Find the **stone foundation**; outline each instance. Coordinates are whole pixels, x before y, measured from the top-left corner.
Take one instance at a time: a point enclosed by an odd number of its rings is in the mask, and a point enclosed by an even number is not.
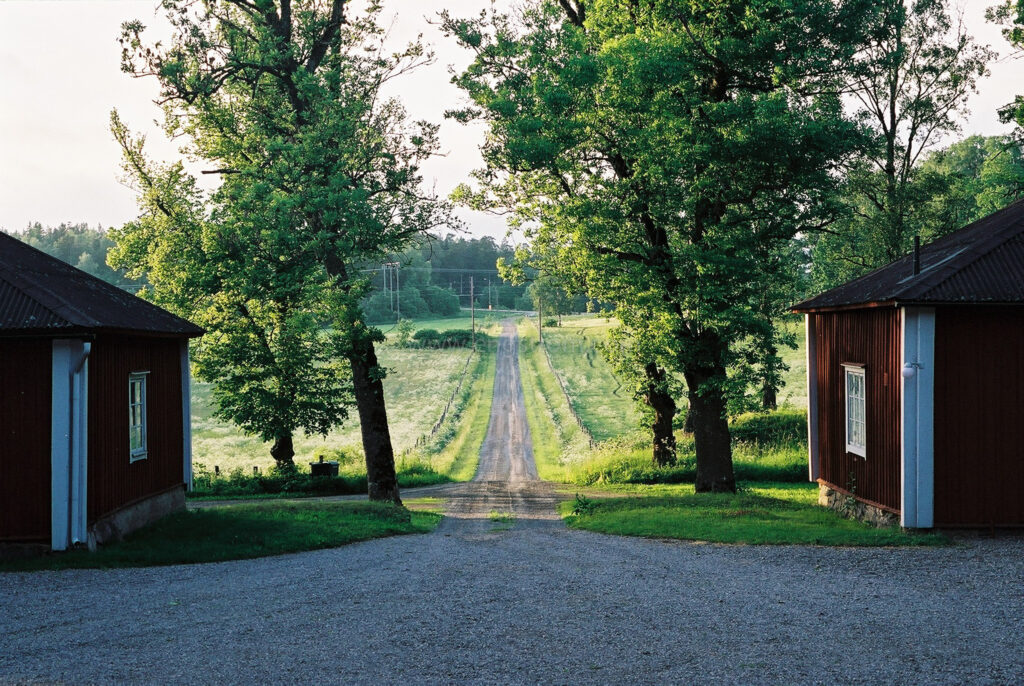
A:
[[[825,483],[819,483],[819,504],[834,510],[845,517],[870,524],[880,528],[899,525],[899,515],[859,500],[855,497],[838,490]]]
[[[185,499],[184,484],[172,489],[131,504],[105,516],[90,526],[88,532],[88,548],[94,551],[97,547],[111,541],[120,541],[128,534],[165,516],[185,509]]]

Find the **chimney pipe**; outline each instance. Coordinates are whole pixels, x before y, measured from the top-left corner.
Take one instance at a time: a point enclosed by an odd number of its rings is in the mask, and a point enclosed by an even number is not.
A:
[[[915,234],[914,241],[913,275],[919,275],[921,270],[920,251],[920,236]]]

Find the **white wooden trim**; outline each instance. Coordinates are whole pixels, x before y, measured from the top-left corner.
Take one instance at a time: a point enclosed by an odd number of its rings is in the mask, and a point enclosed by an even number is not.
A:
[[[868,427],[867,416],[868,405],[866,372],[863,364],[842,364],[843,374],[844,439],[846,452],[866,458],[867,434]],[[862,408],[864,416],[861,421],[864,426],[863,446],[851,443],[849,430],[850,426],[849,381],[851,370],[861,378]]]
[[[181,372],[182,415],[183,457],[183,479],[187,490],[191,491],[193,486],[192,481],[193,474],[192,469],[191,411],[190,394],[190,376],[189,343],[187,339],[181,342],[180,350],[181,360],[180,364]]]
[[[901,484],[901,525],[910,528],[931,528],[934,524],[934,392],[935,372],[934,355],[935,333],[935,308],[903,307],[901,311]],[[903,375],[903,369],[914,370],[909,377]]]
[[[816,331],[814,315],[805,313],[805,340],[808,398],[808,441],[809,463],[809,480],[813,482],[820,478],[820,460],[818,440],[819,434],[818,396],[816,361]]]

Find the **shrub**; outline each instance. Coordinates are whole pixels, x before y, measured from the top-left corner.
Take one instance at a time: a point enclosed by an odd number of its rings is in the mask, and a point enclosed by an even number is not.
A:
[[[411,336],[420,348],[435,348],[468,347],[472,346],[473,336],[472,331],[467,329],[456,329],[439,332],[433,329],[421,329]],[[478,331],[476,337],[478,342],[486,339],[486,335]]]
[[[730,427],[730,431],[734,441],[760,445],[805,443],[807,435],[807,420],[805,410],[783,409],[766,413],[746,413],[734,419]]]
[[[435,348],[440,347],[441,335],[436,329],[420,329],[413,334],[412,338],[420,347],[429,348]]]

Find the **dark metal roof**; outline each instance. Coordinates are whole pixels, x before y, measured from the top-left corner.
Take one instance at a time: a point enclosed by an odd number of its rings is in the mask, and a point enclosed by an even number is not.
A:
[[[44,253],[0,231],[0,335],[25,334],[53,335],[102,331],[118,331],[193,337],[202,335],[203,330],[188,321]]]
[[[914,258],[912,254],[868,274],[792,307],[792,311],[803,312],[843,308],[860,305],[907,304],[1024,304],[1024,201],[1019,201],[966,227],[920,248],[921,271],[914,276]]]

